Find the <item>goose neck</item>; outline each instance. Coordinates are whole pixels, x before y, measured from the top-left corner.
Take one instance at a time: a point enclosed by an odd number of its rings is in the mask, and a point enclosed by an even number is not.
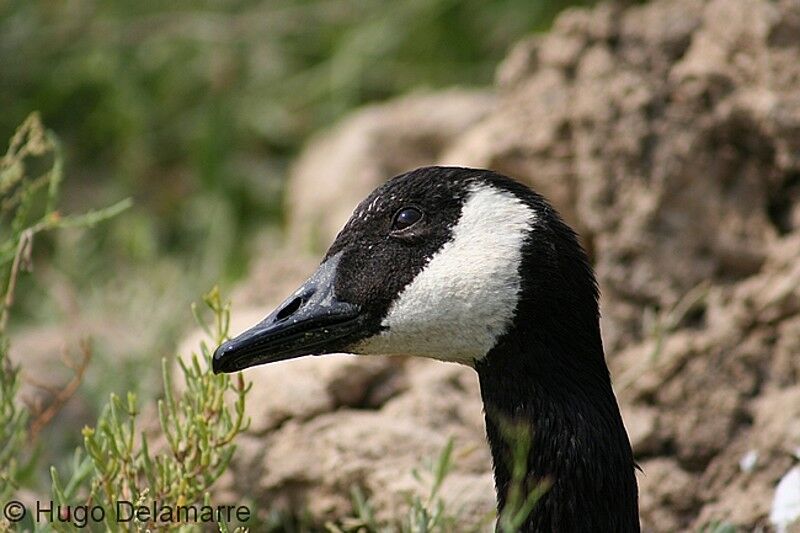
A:
[[[523,346],[507,342],[494,350],[482,361],[476,364],[486,416],[487,435],[493,458],[499,513],[509,504],[509,494],[515,484],[526,494],[542,484],[548,487],[523,526],[522,531],[603,531],[634,532],[639,530],[635,464],[600,346],[594,347],[599,353],[580,353],[567,349],[556,350],[552,344],[527,338]],[[514,447],[521,444],[514,441],[520,430],[527,431],[530,444],[522,477],[515,480],[513,464]],[[574,367],[575,359],[583,358],[583,367]]]

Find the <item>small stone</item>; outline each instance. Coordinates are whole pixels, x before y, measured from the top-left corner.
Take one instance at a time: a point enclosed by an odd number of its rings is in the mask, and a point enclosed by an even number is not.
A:
[[[757,450],[750,450],[740,459],[739,466],[741,471],[747,473],[752,472],[756,467],[759,455]]]
[[[778,533],[783,533],[787,532],[790,525],[800,519],[800,466],[795,466],[781,479],[776,488],[771,511],[770,512],[770,521],[776,529]]]

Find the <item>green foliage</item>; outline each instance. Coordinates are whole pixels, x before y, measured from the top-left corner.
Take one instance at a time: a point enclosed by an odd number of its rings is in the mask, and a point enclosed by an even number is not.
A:
[[[139,208],[108,228],[100,242],[106,259],[151,262],[169,255],[188,259],[203,268],[203,282],[217,278],[220,271],[232,277],[244,273],[247,237],[281,217],[282,189],[286,163],[308,136],[355,107],[414,89],[456,84],[482,86],[490,83],[495,66],[512,43],[529,32],[545,28],[559,9],[592,0],[315,0],[131,2],[15,0],[0,3],[0,133],[8,132],[32,109],[41,109],[44,117],[64,138],[76,172],[75,193],[103,198],[132,195]],[[85,261],[84,273],[96,276],[104,271],[93,261]]]
[[[736,526],[730,523],[722,521],[714,521],[710,523],[705,525],[700,529],[700,533],[736,533],[740,530]]]
[[[2,337],[0,349],[0,500],[5,502],[17,487],[16,478],[19,458],[25,443],[28,412],[17,403],[17,393],[19,389],[19,372],[17,368],[13,367],[8,358],[8,345],[7,338]]]
[[[159,435],[167,442],[152,451],[146,431],[136,425],[142,421],[135,394],[129,393],[125,401],[113,394],[95,428],[83,429],[86,459],[78,464],[69,483],[64,487],[56,470],[52,468],[53,490],[56,501],[61,505],[75,505],[78,498],[86,505],[99,505],[105,509],[105,527],[110,530],[120,529],[116,513],[116,502],[122,500],[144,506],[155,501],[175,506],[210,505],[209,489],[227,468],[235,450],[234,438],[247,429],[249,422],[245,417],[245,398],[249,389],[240,373],[233,379],[228,375],[214,375],[210,368],[212,351],[204,341],[200,347],[201,355],[193,354],[189,363],[179,362],[186,389],[179,396],[175,391],[166,360],[162,361],[164,385],[164,398],[158,402]],[[215,346],[227,339],[230,307],[222,302],[219,292],[216,288],[204,297],[204,302],[214,315],[214,329],[209,328],[196,311],[199,323],[209,334]],[[164,523],[153,517],[149,522],[135,524],[141,528],[186,527],[186,524]],[[91,463],[92,471],[88,476],[83,462]],[[235,399],[231,405],[226,400],[227,393],[232,393]]]
[[[662,354],[667,338],[680,327],[702,316],[705,310],[710,292],[710,284],[704,281],[700,283],[687,292],[669,309],[657,310],[650,308],[646,308],[643,318],[643,329],[646,336],[654,340],[653,347],[649,354],[636,365],[630,368],[616,380],[616,388],[618,392],[625,390],[638,380],[644,372],[662,362]]]
[[[91,227],[116,215],[130,207],[131,201],[127,199],[104,209],[90,211],[80,215],[64,216],[55,209],[63,177],[63,158],[58,140],[52,132],[45,130],[37,113],[32,113],[21,125],[11,139],[6,153],[0,160],[0,272],[3,280],[9,280],[5,295],[12,298],[3,308],[3,325],[5,323],[13,298],[13,291],[17,280],[15,270],[29,268],[34,236],[42,232],[58,228],[77,227]]]
[[[512,476],[505,505],[497,520],[498,530],[504,533],[513,533],[517,532],[533,511],[538,501],[549,488],[549,482],[540,480],[534,487],[529,487],[526,479],[529,472],[528,465],[531,449],[532,434],[529,426],[510,423],[501,424],[504,437],[509,444],[512,451],[512,456],[510,460]]]
[[[326,528],[332,533],[447,533],[468,531],[476,533],[483,530],[495,517],[491,514],[481,523],[468,527],[459,519],[460,509],[448,508],[441,494],[442,485],[453,467],[454,440],[450,439],[436,460],[412,472],[417,480],[430,486],[427,497],[422,499],[417,493],[410,496],[407,509],[388,522],[376,519],[373,507],[369,499],[360,488],[354,487],[352,491],[353,516],[344,518],[337,523],[327,523]],[[504,533],[516,533],[534,509],[536,504],[549,487],[544,481],[531,488],[526,485],[527,465],[531,441],[530,429],[509,425],[504,432],[512,450],[511,466],[512,479],[505,507],[497,519],[497,531]]]
[[[161,443],[151,452],[147,432],[136,425],[140,418],[136,395],[130,392],[124,401],[112,394],[95,427],[83,430],[85,453],[77,450],[72,459],[72,474],[67,483],[62,483],[55,467],[51,467],[53,499],[60,505],[100,504],[105,510],[105,527],[110,530],[121,529],[116,520],[116,501],[123,500],[145,504],[153,499],[174,505],[209,504],[208,490],[227,467],[235,449],[234,438],[248,427],[244,412],[245,395],[249,389],[240,374],[234,379],[227,375],[215,376],[210,370],[211,348],[202,342],[199,356],[193,353],[189,362],[179,361],[186,388],[180,396],[176,395],[166,361],[162,361],[164,397],[158,404]],[[5,502],[20,488],[18,466],[28,453],[29,412],[19,402],[20,373],[8,358],[9,338],[7,327],[20,276],[31,267],[34,237],[48,230],[72,227],[89,227],[116,215],[129,206],[131,201],[120,202],[107,208],[65,217],[56,209],[62,177],[63,162],[57,138],[42,126],[37,114],[33,114],[17,129],[0,164],[0,271],[5,289],[0,304],[0,498]],[[203,300],[213,316],[213,327],[207,326],[198,309],[192,308],[195,315],[216,346],[228,336],[230,305],[223,303],[218,290],[214,288]],[[62,530],[72,530],[72,524],[55,521],[51,527]],[[41,529],[42,525],[33,523],[28,515],[27,529]],[[235,396],[233,403],[226,401],[229,390]]]
[[[444,502],[440,496],[440,490],[453,465],[454,441],[450,438],[435,462],[426,465],[422,471],[416,469],[411,472],[418,481],[428,483],[429,489],[427,497],[423,499],[417,494],[410,495],[408,510],[404,514],[398,514],[398,518],[392,523],[382,523],[377,520],[371,503],[360,488],[354,486],[352,493],[354,516],[345,518],[338,524],[330,523],[326,524],[327,529],[333,533],[390,532],[412,533],[447,532],[456,531],[458,524],[456,516],[449,513]]]
[[[425,501],[417,493],[412,496],[410,508],[401,527],[403,531],[416,532],[423,532],[439,530],[452,530],[456,523],[455,518],[445,513],[445,505],[439,494],[442,484],[452,468],[453,441],[451,438],[443,449],[438,459],[427,470],[430,474],[430,490]],[[413,474],[418,481],[423,481],[423,476],[418,470],[414,470]]]
[[[49,230],[71,227],[89,227],[114,216],[131,205],[129,201],[120,202],[108,208],[71,216],[63,216],[56,208],[62,177],[63,162],[58,140],[52,132],[45,130],[38,115],[34,113],[25,120],[10,140],[8,149],[0,160],[0,277],[4,290],[0,304],[0,484],[0,499],[6,499],[17,486],[18,466],[26,448],[29,413],[19,403],[17,396],[20,385],[19,369],[9,360],[10,341],[7,329],[10,315],[15,300],[19,278],[23,272],[32,268],[33,243],[36,236]]]

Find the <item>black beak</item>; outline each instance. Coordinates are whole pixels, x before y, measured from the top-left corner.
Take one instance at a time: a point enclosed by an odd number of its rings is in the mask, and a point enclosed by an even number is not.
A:
[[[218,374],[238,371],[252,366],[285,360],[306,355],[318,355],[342,351],[357,338],[361,326],[359,306],[337,300],[334,294],[334,280],[341,253],[324,262],[311,278],[262,322],[218,347],[213,356],[213,371]]]

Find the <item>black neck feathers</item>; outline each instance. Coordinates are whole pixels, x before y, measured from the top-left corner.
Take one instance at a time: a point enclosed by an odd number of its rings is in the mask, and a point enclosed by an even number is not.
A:
[[[575,235],[556,215],[539,206],[551,218],[539,233],[534,232],[527,243],[521,268],[522,289],[514,324],[493,350],[476,364],[486,416],[487,434],[493,456],[499,512],[505,507],[512,478],[511,463],[512,452],[503,425],[510,423],[531,430],[531,443],[523,491],[529,491],[543,481],[551,484],[521,529],[526,532],[639,532],[639,524],[635,465],[630,445],[613,391],[600,337],[597,291],[592,271]]]
[[[596,532],[600,531],[631,532],[639,531],[636,483],[632,453],[607,374],[581,375],[558,375],[532,360],[542,358],[579,357],[584,354],[557,351],[543,343],[530,343],[526,352],[502,353],[513,346],[500,346],[491,356],[476,365],[486,414],[487,434],[493,457],[498,498],[498,512],[504,508],[512,481],[512,445],[503,426],[509,424],[531,431],[531,445],[527,466],[527,476],[521,488],[526,494],[543,481],[550,485],[521,529],[526,532]],[[528,364],[520,361],[523,357],[532,359]]]

